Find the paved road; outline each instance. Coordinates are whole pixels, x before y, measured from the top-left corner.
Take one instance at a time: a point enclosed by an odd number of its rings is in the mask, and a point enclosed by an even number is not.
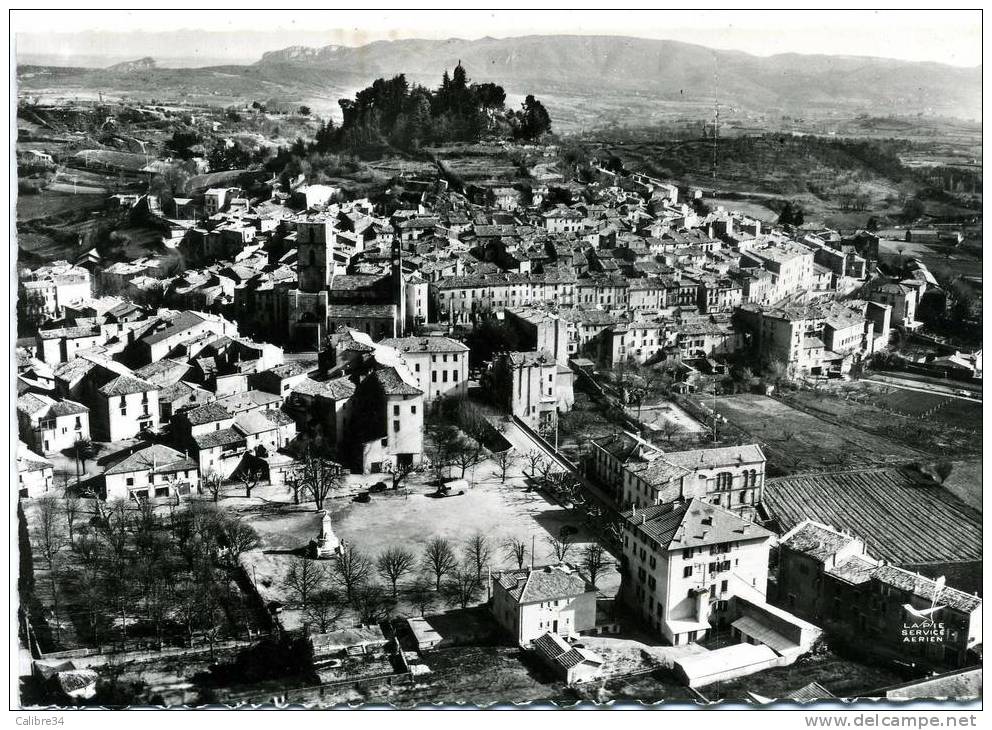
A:
[[[983,401],[981,397],[976,397],[961,395],[953,387],[900,379],[876,374],[869,378],[862,378],[863,381],[913,391],[934,394],[981,404]]]
[[[581,484],[588,495],[593,499],[610,514],[616,513],[616,508],[609,497],[598,487],[590,482],[567,461],[556,452],[534,437],[513,420],[502,424],[504,427],[503,434],[521,456],[535,450],[539,451],[561,468],[573,474]]]

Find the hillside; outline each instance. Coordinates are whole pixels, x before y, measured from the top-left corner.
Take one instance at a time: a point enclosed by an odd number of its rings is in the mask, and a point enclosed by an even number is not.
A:
[[[706,101],[754,109],[778,107],[786,111],[805,111],[808,106],[857,106],[886,107],[906,112],[907,104],[919,110],[979,116],[981,69],[964,69],[930,63],[912,63],[878,58],[788,54],[762,58],[739,52],[715,50],[689,43],[608,36],[529,36],[520,38],[440,41],[420,40],[383,41],[356,48],[336,45],[319,48],[294,47],[264,54],[258,66],[304,65],[324,67],[336,74],[350,73],[372,77],[404,72],[412,77],[435,74],[437,68],[452,68],[459,61],[475,71],[476,80],[497,81],[515,90],[522,86],[537,93],[588,94],[623,92],[673,101]]]
[[[505,39],[381,41],[359,47],[329,46],[314,48],[297,46],[266,54],[255,64],[176,69],[161,67],[147,60],[101,69],[86,69],[20,65],[17,79],[20,92],[46,97],[98,95],[170,99],[196,103],[227,104],[256,99],[270,104],[307,104],[320,114],[340,117],[337,100],[351,96],[376,78],[405,73],[411,82],[436,85],[439,69],[453,69],[460,59],[472,73],[472,82],[497,82],[506,88],[508,105],[519,105],[527,92],[541,97],[562,133],[607,124],[653,123],[673,118],[710,118],[718,100],[722,119],[748,119],[758,124],[788,114],[812,118],[858,113],[914,115],[918,113],[981,119],[981,70],[863,57],[783,55],[764,58],[680,42],[604,36],[531,36]]]

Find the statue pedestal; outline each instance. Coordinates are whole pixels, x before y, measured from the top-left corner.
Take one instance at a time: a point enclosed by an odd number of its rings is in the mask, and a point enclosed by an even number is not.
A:
[[[322,515],[321,528],[320,532],[316,540],[312,540],[310,544],[310,553],[313,558],[329,558],[341,553],[341,542],[334,533],[332,527],[329,513],[325,510]]]

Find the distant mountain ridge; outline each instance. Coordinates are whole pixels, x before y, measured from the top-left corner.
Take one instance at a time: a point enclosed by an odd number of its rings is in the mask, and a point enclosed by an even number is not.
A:
[[[106,70],[113,72],[128,73],[140,71],[145,71],[155,69],[158,67],[155,59],[147,56],[137,60],[118,63],[107,67]]]
[[[374,77],[403,73],[414,78],[436,75],[438,68],[452,68],[460,59],[474,81],[497,81],[515,91],[552,94],[623,92],[654,95],[667,100],[706,100],[758,109],[774,106],[799,112],[806,105],[876,105],[888,111],[901,108],[902,113],[955,111],[977,118],[981,110],[981,67],[969,68],[868,57],[787,54],[764,57],[676,41],[612,36],[528,36],[511,38],[379,41],[358,47],[334,45],[318,48],[299,46],[265,53],[256,65],[266,67],[303,64],[322,67],[335,74]]]
[[[102,68],[19,65],[17,81],[20,91],[74,94],[97,90],[131,97],[145,95],[225,104],[256,100],[292,106],[304,104],[323,115],[341,119],[338,99],[349,98],[376,79],[405,73],[409,81],[435,87],[445,67],[451,72],[460,59],[473,82],[494,82],[506,88],[509,105],[519,105],[525,94],[534,94],[546,105],[556,131],[575,131],[608,125],[637,126],[677,119],[710,120],[718,102],[722,118],[757,119],[758,125],[784,117],[818,120],[835,116],[948,116],[981,121],[981,67],[967,68],[866,57],[789,54],[763,57],[676,41],[607,36],[528,36],[511,38],[379,41],[358,47],[335,45],[316,47],[297,45],[264,54],[252,65],[229,64],[199,67],[163,67],[150,57]]]

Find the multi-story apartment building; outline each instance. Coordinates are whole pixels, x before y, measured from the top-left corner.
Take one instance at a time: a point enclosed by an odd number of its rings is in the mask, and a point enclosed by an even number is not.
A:
[[[536,274],[505,273],[492,275],[459,276],[443,278],[430,285],[432,311],[431,321],[446,321],[452,324],[464,324],[508,308],[540,303],[555,303],[561,306],[570,306],[573,302],[576,279],[573,275],[554,271],[550,273]]]
[[[765,478],[765,456],[758,445],[749,445],[667,452],[633,434],[622,433],[593,440],[587,466],[592,476],[609,490],[623,510],[634,507],[641,509],[682,499],[698,498],[751,518],[761,501]]]
[[[20,276],[18,297],[27,315],[41,320],[62,318],[66,304],[76,301],[91,298],[92,292],[90,272],[83,268],[64,261],[56,261],[49,265],[41,266],[32,270],[23,270]]]
[[[894,656],[903,662],[916,661],[935,666],[961,667],[978,660],[975,652],[982,644],[982,599],[917,573],[874,559],[868,554],[863,540],[818,522],[805,520],[780,538],[777,584],[778,601],[789,610],[815,621],[829,631],[881,655]]]
[[[393,348],[401,354],[418,386],[423,391],[425,401],[429,402],[444,396],[461,397],[467,395],[469,376],[469,348],[462,343],[447,337],[439,336],[419,337],[389,338],[380,341],[378,345]]]
[[[578,636],[580,632],[596,628],[596,588],[585,580],[572,566],[561,564],[503,571],[493,576],[493,590],[492,613],[498,624],[520,645],[526,645],[548,632],[567,637]]]
[[[570,409],[574,399],[572,391],[572,372],[566,367],[560,365],[549,352],[530,351],[504,353],[497,358],[484,378],[484,385],[492,394],[498,406],[536,431],[545,433],[556,426],[558,412]]]
[[[767,295],[768,301],[775,302],[793,293],[807,291],[813,289],[814,271],[814,252],[810,249],[792,241],[778,241],[751,248],[741,254],[740,269],[763,269],[772,275],[771,289]]]
[[[650,627],[674,645],[687,644],[704,638],[713,625],[726,626],[733,616],[728,612],[730,599],[737,596],[763,603],[767,588],[769,543],[774,534],[732,512],[698,498],[623,511],[623,561],[621,595],[623,601]]]
[[[861,302],[855,301],[850,303],[792,303],[778,306],[742,305],[735,313],[736,325],[749,336],[749,344],[755,355],[763,362],[782,362],[795,374],[818,375],[847,373],[854,362],[875,351],[877,344],[874,330],[876,317],[866,318]]]
[[[25,393],[17,398],[17,414],[20,437],[32,449],[44,455],[56,453],[71,448],[76,441],[90,439],[89,410],[86,406],[68,399],[56,400],[46,395],[34,393]]]
[[[363,414],[362,418],[352,419],[348,441],[353,450],[351,457],[352,466],[364,473],[379,473],[421,463],[423,452],[424,408],[424,392],[416,384],[416,380],[404,364],[376,369],[360,382],[353,396],[352,412]]]
[[[199,469],[196,461],[185,454],[162,444],[153,444],[128,455],[108,467],[104,473],[105,498],[109,500],[120,499],[137,499],[164,498],[195,493],[199,487]]]

